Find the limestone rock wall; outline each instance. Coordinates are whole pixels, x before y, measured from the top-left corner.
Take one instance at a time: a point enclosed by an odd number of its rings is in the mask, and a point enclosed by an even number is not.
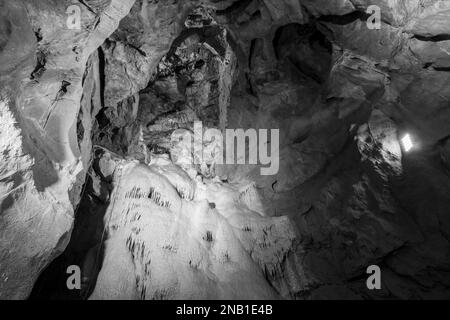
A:
[[[82,28],[77,31],[65,28],[69,1],[2,1],[0,13],[0,160],[0,298],[26,298],[40,271],[66,247],[82,191],[78,222],[87,227],[94,212],[114,208],[111,180],[114,171],[99,174],[91,150],[109,149],[119,161],[147,163],[171,151],[170,136],[175,129],[191,129],[193,120],[201,120],[216,128],[280,128],[280,171],[274,176],[260,176],[260,166],[214,166],[203,164],[182,174],[191,178],[180,184],[173,171],[164,181],[162,165],[152,167],[171,199],[157,199],[158,208],[145,209],[159,214],[166,201],[182,204],[193,200],[194,175],[219,176],[225,184],[252,185],[248,194],[259,194],[257,202],[241,199],[247,208],[273,219],[288,216],[298,230],[291,251],[275,274],[280,276],[272,284],[283,298],[449,298],[450,163],[449,48],[449,1],[433,0],[358,0],[130,1],[80,1]],[[107,267],[118,266],[117,254],[132,251],[122,266],[126,279],[149,274],[144,270],[154,250],[144,251],[145,259],[137,257],[124,238],[111,236],[107,246]],[[139,279],[137,287],[127,286],[126,297],[200,297],[207,293],[172,290],[181,278],[170,279],[156,287],[148,286],[149,279]],[[209,292],[227,298],[234,293],[213,280],[219,274],[216,263],[212,272],[201,264],[199,283],[208,282]],[[247,244],[254,242],[233,232],[233,239],[245,247],[234,253],[246,256],[247,263],[238,268],[267,276],[271,274],[249,257]],[[381,267],[383,278],[382,291],[368,291],[365,285],[365,268],[374,263]],[[113,297],[116,283],[108,280],[104,270],[100,272],[98,297]],[[380,29],[367,28],[368,6],[377,5],[381,11]],[[78,262],[86,249],[99,243],[72,243],[62,266],[74,251]],[[222,226],[219,199],[206,198],[217,205],[211,226]],[[408,132],[415,147],[408,153],[398,141]],[[83,242],[83,232],[98,233],[83,227],[75,229],[75,238]],[[187,222],[179,225],[196,231],[184,210],[177,209]],[[143,232],[132,243],[155,240]],[[214,254],[202,247],[200,256],[208,260]],[[154,268],[164,260],[158,246]],[[150,215],[141,222],[147,229],[154,217]],[[185,235],[195,247],[203,240]],[[192,276],[184,282],[197,291]],[[174,221],[161,219],[160,223],[178,226]],[[185,260],[180,260],[179,270],[188,267]],[[200,204],[191,211],[203,212]],[[137,227],[130,220],[125,228]]]
[[[90,6],[77,3],[81,11],[81,30],[72,30],[67,27],[67,8],[73,3],[69,1],[2,1],[0,72],[1,102],[1,134],[2,159],[0,165],[0,197],[1,201],[0,230],[0,298],[7,299],[26,298],[39,274],[48,263],[63,251],[69,239],[73,224],[75,203],[70,203],[69,192],[74,186],[77,174],[83,169],[81,152],[78,144],[76,130],[82,92],[82,81],[88,58],[116,28],[121,18],[128,14],[134,1],[90,1]],[[83,148],[84,156],[89,158],[90,148]]]

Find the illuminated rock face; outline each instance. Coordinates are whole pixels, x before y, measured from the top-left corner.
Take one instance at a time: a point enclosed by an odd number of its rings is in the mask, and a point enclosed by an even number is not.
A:
[[[77,204],[86,171],[82,172],[84,160],[90,157],[90,147],[86,143],[81,149],[77,142],[77,122],[83,90],[83,77],[89,57],[117,27],[120,20],[131,8],[133,1],[112,1],[106,3],[102,1],[90,1],[91,7],[82,6],[81,13],[83,20],[79,30],[69,30],[66,12],[72,1],[3,1],[0,5],[0,134],[1,138],[0,185],[0,299],[22,299],[28,296],[40,272],[64,250],[70,238],[74,217],[74,208]],[[92,115],[88,113],[85,123],[92,125]],[[89,126],[85,133],[91,134]]]
[[[106,215],[108,238],[106,242],[103,264],[91,299],[276,299],[282,294],[290,296],[290,292],[280,288],[279,282],[284,278],[283,265],[287,256],[294,251],[295,235],[294,227],[287,217],[264,217],[247,207],[238,188],[218,181],[190,182],[188,177],[176,174],[177,168],[160,171],[158,167],[128,163],[118,170],[113,199]],[[177,191],[177,185],[193,185],[193,200],[182,199]],[[266,276],[273,281],[272,285],[266,280]],[[251,202],[257,198],[247,200]]]
[[[80,2],[82,22],[80,31],[66,28],[66,9],[73,1],[28,0],[24,1],[5,0],[0,6],[0,298],[26,298],[34,285],[32,297],[57,298],[168,298],[193,297],[236,298],[450,298],[450,192],[450,110],[449,1],[326,0],[203,1],[93,0]],[[217,165],[209,161],[177,167],[172,163],[191,152],[183,145],[174,145],[171,137],[175,130],[192,130],[193,121],[203,121],[205,128],[280,129],[280,169],[274,176],[261,176],[259,165]],[[80,265],[83,270],[83,292],[66,290],[67,266]],[[382,290],[367,290],[366,268],[374,264],[382,267]],[[382,15],[379,29],[367,28],[368,5],[378,5]],[[401,139],[409,135],[413,147],[408,151]],[[204,147],[215,149],[212,141]]]

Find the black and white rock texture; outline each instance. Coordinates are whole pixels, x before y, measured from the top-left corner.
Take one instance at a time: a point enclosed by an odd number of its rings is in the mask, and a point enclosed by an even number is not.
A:
[[[70,238],[74,220],[74,209],[77,203],[70,198],[79,198],[80,191],[77,187],[77,176],[83,169],[83,158],[88,158],[91,151],[86,143],[81,150],[77,140],[77,117],[80,111],[83,91],[83,79],[89,57],[117,27],[120,20],[128,13],[134,1],[90,1],[90,5],[81,5],[81,30],[74,30],[67,27],[67,10],[72,1],[40,1],[2,1],[1,5],[0,102],[1,131],[0,192],[1,205],[0,226],[0,298],[19,299],[28,296],[39,274],[47,264],[64,250]],[[84,114],[91,119],[92,114]]]
[[[106,217],[107,221],[108,239],[105,244],[104,261],[91,299],[274,299],[279,296],[274,289],[283,285],[281,293],[290,296],[283,272],[284,261],[292,251],[296,237],[294,226],[287,217],[265,217],[247,207],[244,197],[250,197],[250,203],[256,200],[246,194],[248,188],[225,184],[220,181],[192,181],[168,160],[166,164],[160,162],[149,166],[131,162],[117,168],[116,185]]]
[[[450,299],[450,90],[450,2],[439,0],[232,0],[223,1],[121,0],[58,1],[44,0],[5,0],[0,3],[0,299],[23,299],[29,297],[110,299],[238,298],[335,299]],[[193,130],[194,121],[201,121],[205,128],[280,129],[280,166],[277,175],[261,176],[261,165],[221,165],[208,160],[176,166],[191,151],[170,138],[181,130]],[[67,292],[65,268],[74,264],[83,266],[83,287],[80,293]],[[366,289],[366,267],[376,264],[382,270],[382,290]],[[70,30],[66,24],[70,4],[81,8],[81,30]],[[380,29],[369,28],[367,8],[373,4],[381,9]],[[409,133],[415,146],[407,153],[400,140]],[[215,142],[206,141],[204,147],[215,152]]]

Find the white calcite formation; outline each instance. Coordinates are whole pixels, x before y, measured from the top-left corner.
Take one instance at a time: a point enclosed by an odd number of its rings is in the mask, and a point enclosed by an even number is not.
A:
[[[287,217],[270,218],[250,209],[248,204],[259,201],[257,192],[229,184],[217,180],[211,181],[192,180],[178,167],[169,163],[145,165],[133,162],[120,164],[115,177],[115,187],[106,217],[107,235],[103,265],[97,280],[95,290],[89,299],[274,299],[290,293],[280,289],[279,281],[283,276],[283,264],[288,254],[294,250],[296,235],[293,225]]]

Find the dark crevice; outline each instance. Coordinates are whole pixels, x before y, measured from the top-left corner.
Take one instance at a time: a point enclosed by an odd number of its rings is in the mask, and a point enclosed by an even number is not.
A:
[[[63,253],[49,264],[40,275],[34,286],[29,299],[34,300],[86,300],[94,290],[98,274],[101,269],[104,255],[105,225],[104,219],[109,203],[110,196],[113,189],[111,176],[104,177],[101,167],[101,159],[106,152],[102,149],[94,149],[93,154],[93,160],[82,189],[80,202],[75,210],[75,219],[74,226],[69,243]],[[71,290],[67,288],[67,280],[69,276],[66,269],[70,266],[79,266],[81,270],[81,289]]]
[[[144,57],[147,57],[147,54],[141,49],[136,46],[135,46],[130,43],[127,44],[127,45],[138,52],[138,53]]]
[[[318,22],[323,22],[330,23],[338,25],[345,25],[350,24],[358,20],[363,21],[367,21],[371,15],[366,13],[362,11],[354,11],[354,12],[344,15],[325,15],[318,18]]]
[[[433,68],[435,71],[444,72],[450,72],[450,67],[433,67]]]
[[[38,51],[37,54],[37,63],[35,68],[31,74],[30,79],[33,80],[40,78],[45,71],[46,70],[45,66],[47,61],[46,60],[46,53],[41,51]]]
[[[38,43],[42,41],[43,37],[41,28],[39,28],[34,31],[34,32]]]
[[[89,5],[83,0],[78,0],[78,2],[79,2],[85,7],[92,13],[96,15],[97,15],[97,12]]]
[[[104,107],[105,103],[105,99],[104,95],[105,89],[105,64],[106,64],[104,52],[101,46],[100,48],[99,46],[98,51],[99,64],[99,68],[100,88],[100,92],[101,106]]]
[[[65,94],[67,93],[67,89],[71,84],[70,82],[63,80],[61,84],[60,92],[59,90],[60,96],[66,95]]]
[[[251,65],[252,59],[254,52],[256,44],[256,43],[258,39],[253,39],[251,42],[249,54],[248,65],[249,69],[251,69]]]
[[[441,34],[443,35],[439,35],[428,37],[419,35],[415,35],[411,38],[414,39],[415,39],[426,42],[437,42],[446,41],[450,40],[450,35],[446,34]]]
[[[77,120],[77,139],[79,148],[81,149],[81,144],[84,138],[85,131],[82,120],[83,120],[83,114],[82,110],[80,110]]]

